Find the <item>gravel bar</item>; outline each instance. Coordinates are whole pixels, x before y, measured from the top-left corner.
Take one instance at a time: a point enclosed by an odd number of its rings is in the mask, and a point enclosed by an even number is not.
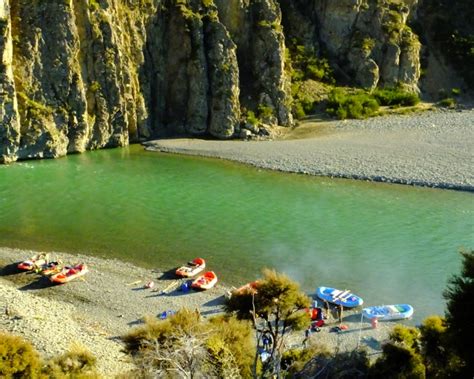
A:
[[[286,138],[279,138],[267,141],[224,141],[193,139],[172,139],[156,140],[145,143],[146,150],[220,158],[235,161],[267,169],[330,177],[335,177],[414,185],[470,191],[474,190],[473,156],[474,146],[474,109],[468,109],[455,111],[439,109],[416,114],[384,116],[363,120],[352,120],[311,123],[307,122],[287,133]],[[313,133],[302,139],[291,139],[292,132],[296,132],[300,128],[314,129]]]

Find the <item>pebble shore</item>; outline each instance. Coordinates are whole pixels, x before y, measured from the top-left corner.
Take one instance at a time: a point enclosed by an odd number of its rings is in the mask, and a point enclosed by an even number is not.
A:
[[[268,141],[223,141],[192,139],[171,139],[150,141],[145,144],[147,150],[227,159],[267,169],[322,176],[365,180],[452,189],[470,191],[474,190],[474,109],[454,110],[438,109],[415,114],[384,116],[363,120],[351,120],[314,123],[308,121],[288,132],[286,138],[278,138]],[[313,133],[302,139],[291,139],[291,134],[299,129],[312,129]]]
[[[62,253],[50,253],[68,263],[86,262],[91,271],[82,280],[78,279],[64,285],[51,285],[48,279],[32,272],[18,272],[16,266],[18,262],[36,254],[37,252],[6,248],[0,248],[0,299],[2,299],[0,313],[0,330],[19,335],[30,341],[44,357],[51,357],[65,352],[75,345],[83,346],[97,357],[99,371],[105,378],[127,372],[134,367],[128,356],[122,352],[123,346],[119,337],[142,322],[144,315],[159,317],[166,311],[176,311],[184,307],[198,309],[204,318],[221,313],[225,294],[230,288],[220,283],[214,288],[204,292],[180,292],[179,283],[167,271],[139,268],[126,262]],[[380,355],[382,344],[387,341],[389,333],[395,323],[379,323],[378,329],[373,329],[367,320],[361,320],[360,310],[344,312],[342,321],[349,329],[338,333],[333,331],[334,326],[340,326],[340,319],[330,313],[325,325],[320,332],[312,334],[309,338],[315,343],[324,345],[334,351],[351,351],[359,347],[365,347],[372,359]],[[301,347],[305,334],[301,332],[290,336],[287,347]],[[154,288],[144,288],[149,279],[155,282]],[[171,288],[167,294],[161,293],[165,288]]]

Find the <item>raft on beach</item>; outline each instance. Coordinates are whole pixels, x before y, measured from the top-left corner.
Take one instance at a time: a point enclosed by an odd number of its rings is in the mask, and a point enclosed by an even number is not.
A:
[[[211,288],[214,287],[217,282],[217,275],[212,271],[208,271],[194,280],[191,285],[192,288],[197,289],[206,290]]]
[[[379,320],[398,320],[410,318],[414,314],[414,309],[411,305],[407,304],[396,304],[394,305],[385,305],[373,306],[365,308],[362,311],[363,316],[368,319],[376,318]]]
[[[63,284],[82,276],[89,272],[88,268],[85,264],[81,263],[72,267],[66,267],[60,272],[51,276],[50,279],[53,283]]]
[[[46,264],[49,262],[49,255],[47,254],[38,254],[26,260],[21,262],[17,265],[18,269],[23,270],[33,270],[37,269]]]
[[[317,287],[316,295],[321,299],[327,302],[341,306],[351,308],[359,306],[363,304],[363,299],[360,297],[354,294],[349,290],[341,290],[329,287],[322,287]]]
[[[190,277],[194,276],[202,271],[203,271],[206,266],[205,260],[201,258],[195,258],[195,259],[189,262],[185,265],[180,267],[176,270],[175,274],[180,277]]]

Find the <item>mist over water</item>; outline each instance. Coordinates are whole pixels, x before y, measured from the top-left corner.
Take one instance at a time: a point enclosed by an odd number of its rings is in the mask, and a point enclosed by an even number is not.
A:
[[[351,290],[364,298],[366,305],[409,303],[415,307],[415,323],[431,314],[444,312],[444,301],[441,294],[449,277],[460,270],[459,249],[474,247],[474,197],[468,193],[312,177],[264,171],[223,161],[144,152],[139,145],[127,149],[107,150],[71,156],[53,161],[32,161],[0,167],[0,245],[47,251],[65,251],[125,259],[141,265],[167,270],[197,256],[203,256],[224,283],[237,285],[257,278],[263,267],[272,267],[298,280],[305,291],[313,294],[316,287],[322,285]]]

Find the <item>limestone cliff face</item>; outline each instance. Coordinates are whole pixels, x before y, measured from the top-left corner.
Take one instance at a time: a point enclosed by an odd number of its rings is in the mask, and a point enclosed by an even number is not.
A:
[[[368,88],[399,83],[416,92],[419,76],[419,41],[406,25],[416,1],[374,0],[40,0],[0,0],[0,162],[29,158],[56,157],[85,150],[126,145],[131,142],[167,135],[206,135],[222,139],[239,136],[246,112],[264,109],[261,115],[265,124],[293,125],[291,87],[287,49],[288,40],[294,39],[318,52],[328,54],[333,64],[348,81]]]
[[[149,103],[151,126],[154,131],[171,134],[186,133],[193,135],[209,134],[218,138],[230,138],[238,131],[240,119],[239,86],[239,78],[236,54],[236,47],[225,27],[218,21],[216,8],[211,4],[205,6],[201,1],[179,2],[172,0],[164,0],[149,28],[146,48],[145,81],[149,83]]]
[[[9,0],[0,0],[0,163],[8,163],[15,160],[20,140],[20,131],[14,80],[12,68],[13,49],[11,32],[10,11]]]
[[[392,86],[399,83],[414,92],[418,92],[418,82],[420,75],[420,44],[417,37],[407,25],[407,21],[416,4],[416,0],[397,1],[385,0],[280,0],[284,15],[284,25],[290,37],[296,38],[303,44],[311,46],[317,51],[324,50],[339,69],[339,73],[345,76],[348,82],[370,89],[380,86]]]
[[[276,0],[256,0],[252,1],[238,0],[215,0],[219,13],[219,18],[228,30],[237,46],[237,55],[240,75],[241,99],[243,106],[248,109],[255,109],[258,104],[272,109],[274,119],[264,120],[271,124],[273,123],[291,127],[293,121],[290,109],[290,82],[285,67],[285,38],[281,24],[282,16],[279,4]]]
[[[16,88],[13,99],[18,101],[18,117],[13,117],[0,128],[0,132],[10,137],[3,141],[0,146],[4,152],[4,161],[25,158],[58,157],[68,153],[109,146],[121,146],[138,137],[139,133],[146,135],[146,112],[138,78],[138,68],[143,59],[142,53],[145,18],[137,7],[127,6],[115,0],[98,2],[85,0],[48,1],[17,0],[3,7],[4,19],[10,20],[6,29],[6,55],[10,62],[3,77],[10,78],[10,87]],[[13,34],[13,54],[8,54],[12,41],[9,37],[10,29]],[[19,131],[20,139],[14,137]],[[11,109],[16,108],[13,101]],[[19,121],[20,127],[15,126]]]

